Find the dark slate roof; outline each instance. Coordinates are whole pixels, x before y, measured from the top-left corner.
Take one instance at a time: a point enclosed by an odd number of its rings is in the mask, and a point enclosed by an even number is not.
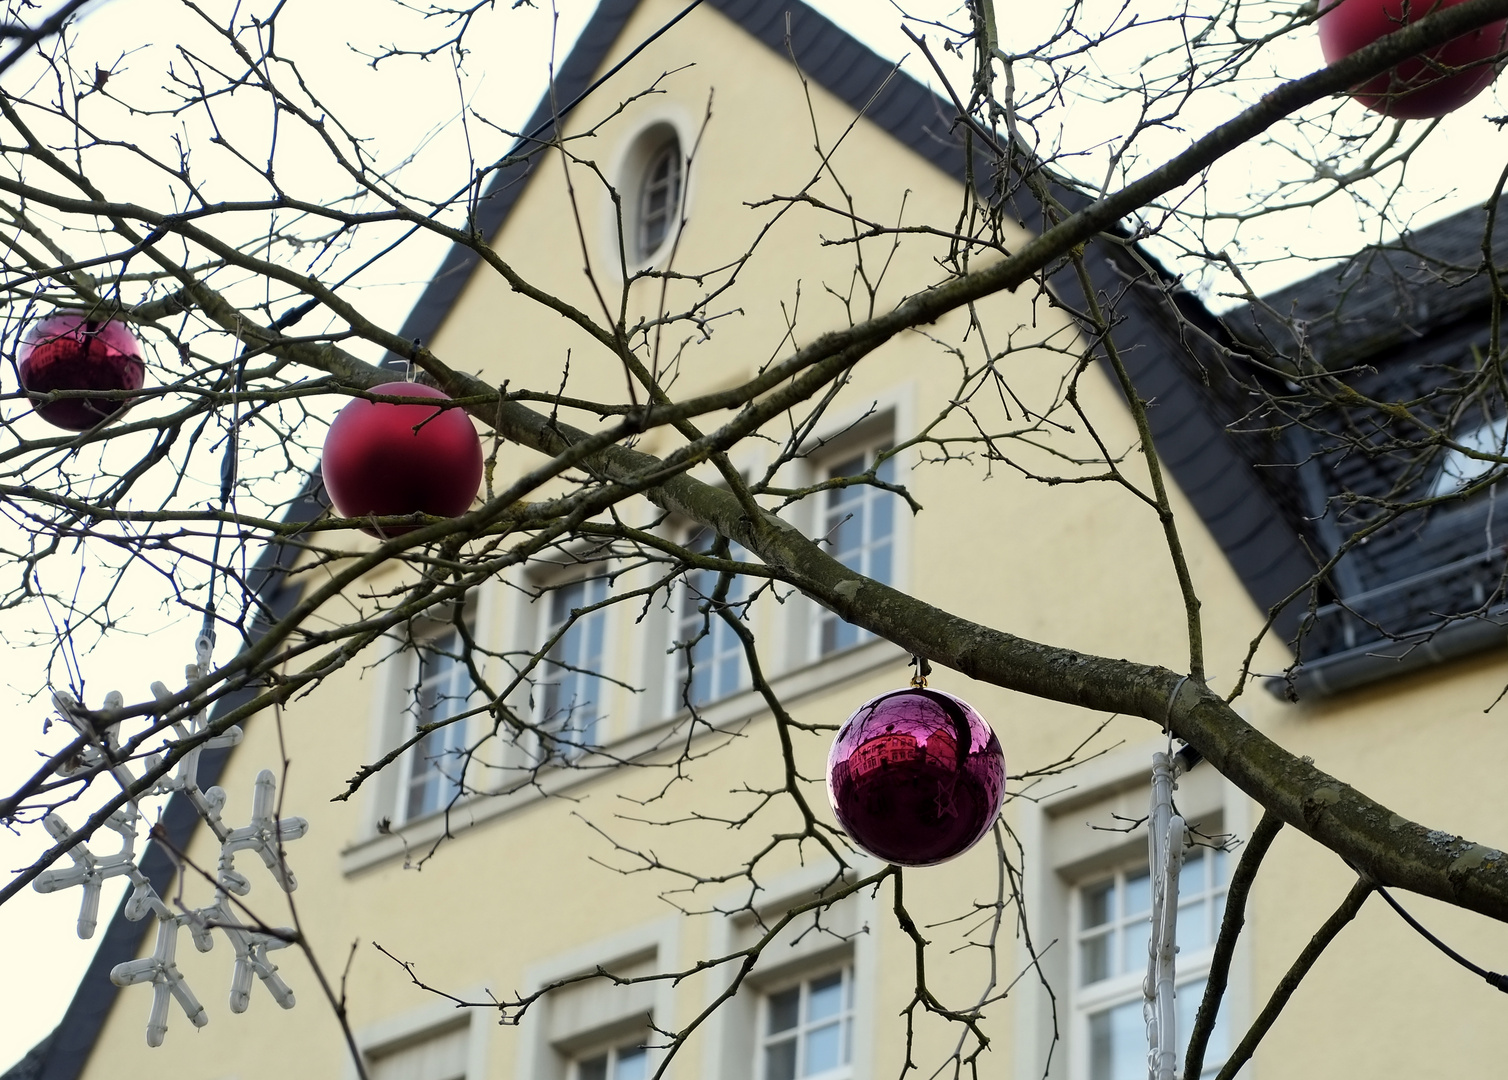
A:
[[[12,1066],[0,1075],[0,1080],[40,1080],[42,1067],[59,1030],[55,1028]]]
[[[1501,396],[1468,394],[1475,354],[1489,349],[1491,281],[1484,271],[1483,239],[1488,209],[1480,205],[1403,236],[1393,244],[1370,247],[1332,268],[1263,298],[1259,304],[1226,319],[1234,336],[1270,353],[1287,371],[1330,374],[1367,397],[1384,401],[1413,401],[1415,413],[1439,428],[1464,434],[1505,410]],[[1331,586],[1333,594],[1301,636],[1299,667],[1288,685],[1276,682],[1273,689],[1316,697],[1508,641],[1503,590],[1505,533],[1494,493],[1416,513],[1373,534],[1346,556]],[[1444,456],[1378,410],[1333,400],[1328,406],[1290,415],[1307,429],[1293,459],[1309,458],[1313,534],[1327,555],[1348,537],[1378,520],[1378,501],[1407,501],[1431,494]],[[1508,212],[1508,198],[1497,209]]]
[[[1244,414],[1239,390],[1210,377],[1227,340],[1222,326],[1144,253],[1111,237],[1092,243],[1088,266],[1097,292],[1116,312],[1115,338],[1142,397],[1151,401],[1149,414],[1160,455],[1260,608],[1267,610],[1313,572],[1303,541],[1302,511],[1294,505],[1289,485],[1268,481],[1251,465],[1273,456],[1260,437],[1228,436],[1225,426]],[[968,179],[961,142],[952,130],[952,106],[798,0],[705,0],[770,48],[785,56],[787,18],[796,59],[814,81],[941,170],[963,182]],[[50,1048],[38,1080],[77,1080],[118,991],[107,977],[114,964],[136,956],[146,925],[127,922],[118,910],[59,1030],[67,1035]],[[574,103],[588,89],[637,4],[637,0],[602,0],[556,77],[556,100]],[[432,340],[480,260],[470,249],[451,249],[403,325],[401,335],[412,341]],[[539,159],[527,138],[516,145],[478,203],[474,224],[480,234],[493,237],[504,224]],[[270,607],[283,613],[296,602],[297,590],[283,585],[281,554],[270,550],[266,567]],[[198,817],[176,797],[170,802],[167,824],[175,844],[185,845]],[[1065,268],[1050,278],[1055,293],[1073,310],[1087,306],[1076,277]],[[548,96],[538,105],[525,130],[534,141],[549,138],[554,125]],[[173,868],[155,844],[143,858],[143,870],[163,889]],[[1020,190],[1011,194],[1018,216],[1029,226],[1042,220],[1042,209]],[[201,757],[201,783],[211,784],[224,766],[224,751]],[[289,520],[316,516],[319,504],[309,499]],[[1059,195],[1071,209],[1085,202],[1077,192],[1063,189]],[[1280,631],[1296,624],[1296,610],[1279,619]]]
[[[1262,298],[1260,305],[1228,316],[1233,328],[1243,337],[1259,339],[1281,357],[1297,363],[1304,356],[1322,357],[1324,366],[1332,370],[1370,362],[1395,347],[1409,348],[1444,326],[1480,314],[1490,295],[1490,281],[1480,273],[1483,259],[1482,240],[1487,220],[1485,207],[1475,207],[1403,236],[1394,244],[1367,247],[1338,265]],[[1507,198],[1501,212],[1508,211]]]

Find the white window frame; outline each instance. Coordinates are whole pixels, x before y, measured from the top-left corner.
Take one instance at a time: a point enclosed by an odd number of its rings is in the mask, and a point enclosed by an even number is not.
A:
[[[558,668],[548,653],[536,666],[533,678],[534,721],[543,730],[555,731],[553,746],[539,745],[537,752],[538,761],[574,761],[610,741],[613,684],[606,677],[589,675],[593,662],[588,655],[560,655],[564,667]],[[551,639],[572,610],[597,604],[609,597],[609,566],[605,563],[589,564],[585,573],[563,574],[536,588],[541,590],[535,601],[536,647]],[[606,671],[613,665],[613,607],[603,607],[579,620],[549,652],[571,652],[577,633],[585,636],[588,651],[594,631],[601,638],[595,670]],[[559,702],[552,688],[561,684],[553,681],[558,669],[570,684],[591,687],[591,696],[580,702]],[[564,590],[584,586],[582,603],[578,605],[562,599]],[[580,713],[590,704],[590,716]]]
[[[756,1038],[758,1047],[755,1071],[757,1080],[773,1080],[768,1074],[769,1049],[774,1044],[794,1040],[796,1047],[793,1080],[847,1080],[851,1077],[854,1049],[855,983],[852,956],[846,956],[838,962],[766,985],[762,988],[757,1016]],[[836,1023],[839,1033],[839,1065],[819,1072],[806,1072],[811,1033]],[[807,1015],[812,984],[836,974],[840,980],[840,1006],[835,1015],[814,1021]],[[792,990],[798,991],[796,1025],[777,1032],[770,1031],[772,999]]]
[[[1088,1080],[1087,1015],[1076,1008],[1079,912],[1075,889],[1104,878],[1115,869],[1146,862],[1146,835],[1142,829],[1129,834],[1103,828],[1114,825],[1111,813],[1133,821],[1147,813],[1152,753],[1165,749],[1165,739],[1143,739],[1125,722],[1126,745],[1073,767],[1062,790],[1039,800],[1017,802],[1017,828],[1028,859],[1023,878],[1023,904],[1043,976],[1052,987],[1056,1000],[1034,979],[1022,980],[1015,990],[1014,1080],[1042,1080],[1046,1063],[1051,1061],[1049,1080]],[[1256,821],[1254,805],[1206,763],[1180,778],[1174,801],[1187,819],[1205,831],[1213,828],[1245,841]],[[1223,1022],[1234,1041],[1254,1014],[1252,940],[1259,929],[1249,921],[1235,948],[1228,984],[1222,1002]],[[1207,962],[1195,969],[1187,948],[1178,955],[1177,982],[1205,977]],[[1033,962],[1023,939],[1017,947],[1017,970],[1026,970]],[[1227,856],[1227,876],[1234,871],[1240,847]]]
[[[664,99],[652,99],[637,103],[607,170],[619,197],[615,203],[611,192],[603,186],[599,202],[600,229],[596,245],[602,270],[610,278],[616,278],[624,262],[630,276],[659,262],[674,249],[684,224],[691,219],[697,186],[697,169],[686,158],[696,144],[699,121],[676,102]],[[641,245],[641,215],[646,173],[657,153],[673,138],[680,152],[680,195],[665,234],[654,251],[645,252]]]
[[[667,687],[666,715],[675,716],[686,711],[688,696],[692,707],[700,710],[747,690],[752,686],[746,656],[740,638],[718,613],[710,611],[704,616],[697,610],[715,586],[718,576],[714,571],[691,570],[684,575],[673,590],[670,615],[671,639],[666,671]],[[710,670],[710,692],[705,698],[695,697],[686,682],[690,670]],[[731,606],[747,600],[747,582],[737,575],[730,585],[727,601]],[[712,532],[704,528],[694,527],[684,531],[684,544],[689,547]],[[731,682],[725,679],[724,659],[731,657],[735,664],[735,674]],[[730,553],[734,559],[742,561],[750,556],[735,543],[730,543]],[[688,642],[704,630],[705,634],[688,650]],[[697,652],[709,653],[699,659],[689,655]],[[695,669],[689,666],[695,658]]]
[[[465,1080],[486,1080],[488,1047],[494,1023],[484,1010],[474,1010],[458,1021],[456,1009],[450,1001],[432,1003],[370,1024],[353,1032],[355,1042],[367,1063],[431,1038],[449,1035],[459,1027],[466,1027],[466,1063]],[[358,1073],[349,1056],[343,1054],[342,1080],[358,1080]],[[459,995],[469,1000],[482,1000],[487,992],[481,985],[462,989]]]
[[[655,1061],[653,1050],[648,1044],[649,1029],[647,1027],[642,1038],[620,1037],[576,1053],[572,1056],[567,1070],[568,1080],[587,1080],[584,1065],[599,1060],[604,1060],[604,1072],[601,1080],[625,1080],[619,1074],[619,1067],[626,1051],[634,1051],[645,1060],[637,1080],[649,1080],[653,1076]]]
[[[848,896],[822,913],[822,931],[817,930],[811,913],[793,920],[763,951],[759,965],[738,990],[711,1015],[706,1023],[701,1075],[726,1080],[762,1080],[767,994],[845,966],[853,970],[851,1061],[844,1076],[859,1080],[875,1075],[877,940],[871,929],[884,922],[878,900],[872,890]],[[729,893],[717,900],[714,909],[736,913],[714,921],[709,942],[712,955],[726,955],[759,939],[770,922],[793,905],[808,901],[833,883],[831,866],[813,865],[763,882],[756,903],[760,916],[757,920],[746,910],[747,892]],[[734,972],[724,969],[707,980],[705,1004],[710,1005],[726,991]],[[883,864],[866,856],[858,856],[853,873],[863,876],[880,870]]]
[[[888,572],[880,580],[882,584],[896,585],[900,551],[899,526],[906,509],[901,497],[871,484],[856,484],[848,487],[827,489],[816,494],[813,535],[823,549],[859,573],[874,578],[872,558],[877,549],[884,548]],[[837,450],[826,451],[811,461],[813,483],[823,483],[839,475],[859,475],[873,467],[878,455],[895,447],[892,425],[854,442],[844,441]],[[812,622],[808,653],[815,662],[836,656],[874,640],[873,633],[843,621],[838,615],[819,605],[817,618]],[[835,551],[832,538],[841,529],[857,524],[864,534],[856,551],[857,560],[844,558],[845,552]],[[898,453],[885,459],[876,477],[892,484],[902,475]],[[889,529],[881,542],[871,535],[876,511],[883,503],[889,516]],[[859,457],[863,468],[856,471],[835,471]],[[836,637],[847,634],[852,640],[826,645],[829,633]]]
[[[546,994],[531,1008],[528,1021],[519,1027],[513,1075],[521,1080],[578,1080],[578,1063],[609,1048],[629,1045],[640,1032],[647,1041],[655,1028],[669,1024],[676,1015],[676,990],[670,979],[615,987],[605,982],[598,984],[606,989],[594,1015],[569,1017],[569,1025],[562,1031],[561,1002],[552,994]],[[543,987],[570,977],[599,971],[621,972],[634,965],[651,963],[658,972],[676,970],[681,925],[678,916],[668,916],[586,943],[531,965],[524,976],[524,994],[535,994]],[[650,1078],[658,1064],[655,1048],[650,1046]]]
[[[459,630],[453,622],[437,622],[406,650],[408,662],[401,738],[404,742],[423,724],[464,713],[475,704],[476,688],[460,655],[463,644]],[[464,792],[465,751],[471,726],[469,717],[435,730],[407,750],[398,762],[398,782],[390,820],[396,825],[405,825],[444,811]],[[426,673],[426,652],[445,666],[439,681],[445,684],[436,710],[432,711],[423,704],[432,677]],[[426,785],[438,777],[440,781],[437,800],[430,806],[428,798],[418,812],[412,812],[412,794],[422,768]],[[468,608],[463,616],[475,642],[475,614]],[[457,679],[466,681],[466,696],[460,699]]]
[[[1114,913],[1107,924],[1111,958],[1124,958],[1127,966],[1093,983],[1084,983],[1082,943],[1092,935],[1084,927],[1086,889],[1113,881],[1117,903],[1126,895],[1125,882],[1133,873],[1148,870],[1145,855],[1120,863],[1110,872],[1094,873],[1074,883],[1071,890],[1070,924],[1072,928],[1069,999],[1071,1014],[1070,1044],[1085,1051],[1074,1055],[1074,1077],[1089,1080],[1090,1025],[1094,1016],[1121,1005],[1134,1004],[1138,1007],[1138,1031],[1143,1027],[1139,1013],[1146,970],[1145,947],[1126,955],[1126,932],[1144,924],[1150,931],[1150,910],[1146,917]],[[1210,901],[1218,896],[1222,914],[1234,857],[1224,854],[1224,879],[1210,887],[1211,867],[1217,865],[1217,853],[1210,848],[1189,846],[1185,852],[1186,860],[1197,854],[1202,879],[1196,893],[1189,863],[1180,879],[1180,931],[1188,915],[1182,910],[1198,900],[1202,915],[1210,917]],[[1219,926],[1218,915],[1203,934],[1208,944],[1194,951],[1181,944],[1177,959],[1176,982],[1180,999],[1184,989],[1198,983],[1200,990],[1208,976]],[[1226,1056],[1207,1053],[1203,1076],[1215,1076]],[[1186,1045],[1189,1032],[1180,1024],[1179,1039]],[[1228,1017],[1228,1006],[1221,1017]],[[1183,1046],[1179,1051],[1181,1065]]]

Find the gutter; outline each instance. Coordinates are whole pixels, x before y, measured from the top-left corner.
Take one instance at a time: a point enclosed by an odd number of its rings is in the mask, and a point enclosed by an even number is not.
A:
[[[1286,677],[1272,677],[1263,681],[1266,688],[1278,698],[1302,701],[1329,698],[1350,690],[1508,644],[1508,605],[1499,605],[1484,616],[1450,622],[1430,629],[1414,631],[1396,640],[1381,640],[1295,666]]]

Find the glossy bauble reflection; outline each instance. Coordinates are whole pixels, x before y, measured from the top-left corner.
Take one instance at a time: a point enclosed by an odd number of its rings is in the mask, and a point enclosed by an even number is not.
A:
[[[838,821],[856,845],[880,859],[905,866],[931,865],[958,856],[988,833],[1002,806],[1006,777],[1005,760],[998,738],[984,719],[964,701],[946,693],[926,688],[905,688],[886,693],[863,704],[839,730],[829,755],[827,777],[830,801]]]
[[[1353,88],[1348,92],[1366,107],[1392,117],[1411,119],[1440,117],[1465,105],[1492,82],[1497,72],[1491,63],[1482,63],[1504,47],[1505,20],[1499,20],[1453,39]],[[1382,37],[1437,10],[1453,7],[1465,0],[1322,0],[1323,11],[1317,24],[1325,62],[1334,63]],[[1473,64],[1479,65],[1447,76],[1440,69],[1458,68]]]
[[[322,466],[324,484],[337,511],[343,517],[394,516],[421,513],[445,517],[459,516],[470,509],[481,482],[483,466],[481,443],[469,416],[460,408],[442,409],[421,404],[380,403],[357,398],[347,404],[332,423],[324,444]],[[393,382],[371,387],[371,393],[396,397],[450,399],[442,390],[416,383]],[[388,534],[404,533],[417,525],[385,529]],[[374,528],[364,529],[374,535],[382,535]]]
[[[21,388],[35,396],[58,391],[137,391],[143,386],[145,369],[138,342],[123,322],[91,320],[83,314],[68,313],[44,318],[29,330],[18,352]],[[129,400],[73,398],[35,404],[36,412],[51,424],[72,431],[84,431],[128,408]]]

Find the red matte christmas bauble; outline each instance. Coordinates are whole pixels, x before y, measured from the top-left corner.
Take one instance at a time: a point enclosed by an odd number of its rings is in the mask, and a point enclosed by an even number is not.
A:
[[[19,375],[22,388],[33,396],[58,391],[121,391],[141,389],[144,382],[144,365],[138,342],[127,327],[119,321],[92,320],[79,313],[62,313],[43,319],[29,330],[19,350]],[[87,430],[128,407],[128,400],[72,398],[35,405],[37,413],[55,426],[74,431]]]
[[[967,703],[947,693],[927,688],[905,688],[883,694],[863,704],[839,730],[829,754],[827,773],[829,798],[837,820],[857,846],[885,861],[905,866],[931,866],[961,854],[981,839],[995,822],[1003,801],[1006,776],[1005,759],[998,739],[986,721]]]
[[[337,511],[344,517],[387,516],[420,513],[446,517],[460,516],[470,508],[482,481],[483,455],[479,438],[469,417],[461,408],[444,409],[418,404],[381,403],[359,398],[347,403],[331,425],[324,442],[322,468],[324,484]],[[373,394],[450,400],[441,390],[417,383],[391,382],[370,388]],[[412,526],[385,530],[390,534],[408,531]]]
[[[1494,66],[1486,63],[1455,74],[1442,74],[1441,68],[1455,68],[1486,60],[1504,49],[1506,20],[1499,20],[1456,38],[1351,89],[1350,94],[1368,108],[1392,117],[1413,119],[1440,117],[1466,104],[1488,86],[1497,75]],[[1390,33],[1437,10],[1452,7],[1465,0],[1331,0],[1324,7],[1317,26],[1325,62],[1332,64]]]

